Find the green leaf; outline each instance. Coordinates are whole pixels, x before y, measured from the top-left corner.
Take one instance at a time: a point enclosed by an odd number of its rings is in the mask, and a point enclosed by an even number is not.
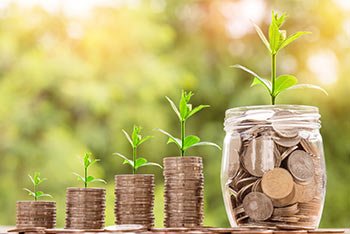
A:
[[[151,166],[156,166],[162,168],[163,168],[160,164],[151,162],[146,162],[148,163],[145,163],[138,167]]]
[[[88,168],[91,162],[90,155],[91,157],[91,153],[85,153],[84,160],[84,167],[87,168]]]
[[[143,164],[147,163],[147,159],[140,157],[141,158],[137,158],[135,162],[135,169],[137,169],[143,165]]]
[[[175,143],[179,148],[182,144],[181,139],[177,138],[174,137],[174,138],[169,137],[168,142],[167,140],[167,144],[171,143]]]
[[[42,191],[36,191],[35,194],[36,197],[39,197],[44,194]]]
[[[76,175],[78,180],[84,182],[85,184],[85,178],[77,173],[72,173],[75,175]]]
[[[286,75],[280,75],[276,80],[274,94],[274,96],[276,96],[283,91],[287,89],[296,84],[297,84],[298,81],[296,77],[292,75],[284,74]]]
[[[265,45],[266,47],[269,51],[271,53],[270,45],[267,39],[262,31],[259,26],[252,22],[253,25],[260,38]]]
[[[28,176],[33,184],[35,186],[36,186],[47,180],[46,178],[40,178],[40,172],[34,172],[34,175],[33,176],[29,175]]]
[[[169,102],[172,108],[178,117],[180,121],[181,120],[181,116],[179,111],[178,110],[176,106],[172,100],[166,96],[166,98]]]
[[[272,89],[271,87],[271,91],[269,87],[271,86],[272,88],[272,84],[271,83],[269,80],[262,78],[254,77],[252,84],[251,82],[251,87],[255,86],[256,85],[261,85],[266,89],[267,89],[270,94],[272,91]]]
[[[27,191],[29,196],[31,196],[35,197],[35,193],[30,190],[26,188],[23,189],[26,191]]]
[[[277,13],[275,14],[273,10],[272,12],[272,16],[274,17],[274,21],[279,28],[282,26],[285,21],[287,17],[287,14],[285,12],[281,14],[280,18]]]
[[[180,98],[179,108],[180,112],[181,120],[186,120],[187,117],[190,110],[190,106],[189,108],[188,103],[192,95],[193,95],[192,92],[187,93],[186,91],[182,91],[181,100]]]
[[[132,167],[134,167],[134,162],[133,161],[129,159],[125,156],[119,153],[114,153],[112,154],[120,157],[123,159],[124,159],[123,164],[128,164]]]
[[[44,197],[53,197],[49,194],[45,194],[45,193],[41,191],[37,191],[35,194],[36,199],[37,198]]]
[[[107,184],[107,182],[105,180],[97,178],[96,178],[91,181],[92,183],[95,182],[101,182]]]
[[[192,110],[190,112],[187,117],[188,118],[192,116],[201,110],[205,108],[207,108],[211,106],[209,105],[200,105],[196,107]]]
[[[86,183],[92,182],[95,178],[94,177],[90,175],[90,177],[89,175],[86,179]]]
[[[279,39],[280,42],[278,50],[280,49],[280,46],[281,44],[286,38],[287,33],[286,30],[279,30],[280,34],[280,41]]]
[[[178,147],[180,150],[181,148],[181,144],[182,146],[181,140],[173,136],[169,133],[161,129],[157,128],[158,129],[154,129],[164,134],[169,137],[167,144],[171,143],[175,143]]]
[[[95,159],[91,161],[89,165],[89,167],[96,163],[96,162],[101,161],[99,159]]]
[[[143,140],[142,138],[138,144],[138,146],[150,139],[154,137],[152,136],[147,136],[143,138]]]
[[[307,34],[311,34],[311,32],[303,31],[299,31],[301,32],[297,32],[293,34],[286,39],[280,44],[279,49],[279,50],[285,47],[302,36]]]
[[[133,147],[137,147],[141,139],[140,130],[141,132],[141,127],[139,126],[134,125],[132,135],[132,142]]]
[[[260,85],[261,83],[269,92],[270,94],[272,91],[272,86],[271,82],[267,80],[262,78],[256,74],[256,73],[245,67],[241,65],[237,64],[232,66],[230,67],[232,67],[240,69],[254,76],[254,79],[260,80],[258,81],[260,81]],[[254,84],[254,80],[253,81],[252,85]]]
[[[300,89],[306,89],[304,88],[310,89],[314,89],[318,90],[322,92],[328,96],[328,95],[327,91],[319,86],[310,84],[299,84],[295,85],[287,89],[287,90]]]
[[[197,143],[193,145],[192,146],[192,147],[199,146],[213,146],[219,149],[220,151],[221,149],[221,147],[214,143],[210,142],[200,142],[198,143]]]
[[[128,133],[123,129],[122,130],[123,132],[129,142],[132,147],[134,147],[133,142],[130,137]]]
[[[279,30],[279,29],[275,21],[276,20],[273,20],[270,25],[269,28],[269,37],[270,49],[271,47],[272,54],[276,54],[278,50],[280,44],[280,40],[281,36]]]
[[[33,177],[30,175],[27,176],[30,178],[30,179],[33,185],[37,185],[36,184]]]
[[[186,150],[195,144],[199,142],[200,142],[200,138],[196,136],[192,135],[188,135],[190,136],[186,136],[184,140],[184,145],[183,150]]]

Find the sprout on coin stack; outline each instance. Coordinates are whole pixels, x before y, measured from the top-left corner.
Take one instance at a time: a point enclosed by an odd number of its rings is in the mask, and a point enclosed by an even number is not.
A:
[[[209,107],[208,105],[200,105],[193,108],[189,102],[194,93],[182,91],[181,98],[178,107],[175,104],[170,98],[166,97],[172,108],[176,114],[180,123],[181,133],[180,139],[173,136],[169,133],[161,129],[156,129],[168,137],[168,143],[172,143],[176,145],[180,152],[180,157],[168,157],[164,158],[165,193],[164,192],[165,206],[165,214],[164,227],[198,227],[202,226],[204,216],[203,211],[203,195],[204,181],[202,157],[188,156],[184,157],[187,150],[193,147],[207,145],[216,147],[220,149],[219,145],[209,142],[201,142],[199,137],[192,135],[185,136],[185,128],[187,120],[202,109]]]
[[[275,227],[285,229],[315,228],[319,226],[324,200],[326,179],[322,139],[319,131],[320,127],[320,115],[317,107],[296,105],[274,105],[277,96],[284,91],[297,88],[313,88],[325,92],[322,88],[313,85],[297,84],[296,78],[290,74],[276,76],[276,56],[281,49],[308,32],[298,32],[286,38],[286,30],[280,30],[286,18],[286,14],[278,15],[273,12],[271,24],[269,28],[269,41],[264,35],[259,27],[254,25],[258,34],[270,52],[272,65],[271,76],[271,81],[262,78],[255,73],[240,65],[234,66],[254,75],[252,86],[261,85],[267,89],[271,97],[272,105],[243,107],[234,108],[226,111],[225,126],[226,136],[224,141],[221,180],[226,210],[232,226]]]
[[[131,137],[124,129],[123,132],[132,148],[132,160],[122,154],[118,153],[113,154],[123,159],[123,164],[126,164],[130,166],[132,170],[132,174],[122,175],[115,175],[115,194],[116,198],[115,203],[115,223],[120,225],[123,224],[139,224],[150,228],[154,226],[154,216],[153,212],[154,200],[154,174],[136,174],[139,168],[147,166],[156,166],[162,168],[162,166],[156,163],[150,162],[143,157],[138,157],[138,147],[142,144],[153,137],[151,136],[141,137],[141,127],[134,125]]]
[[[88,152],[84,154],[83,162],[84,172],[84,176],[74,173],[79,181],[83,182],[84,186],[83,188],[67,188],[66,195],[66,222],[65,229],[80,229],[84,230],[97,229],[103,229],[104,225],[105,213],[105,200],[106,192],[104,188],[92,188],[88,187],[89,183],[98,182],[106,183],[104,180],[96,178],[88,174],[88,169],[94,164],[100,160],[94,159],[92,153]]]
[[[38,199],[45,197],[51,197],[51,195],[45,193],[39,190],[38,191],[38,186],[47,179],[41,177],[39,172],[35,172],[33,176],[32,175],[28,175],[33,185],[33,190],[25,188],[24,190],[28,192],[28,194],[34,198],[34,201],[17,201],[16,208],[16,228],[30,228],[35,227],[54,228],[56,223],[56,202],[52,201],[43,201]]]

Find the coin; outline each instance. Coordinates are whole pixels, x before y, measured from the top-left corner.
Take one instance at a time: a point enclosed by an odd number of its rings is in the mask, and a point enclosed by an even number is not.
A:
[[[297,184],[296,182],[295,186],[296,192],[296,196],[295,201],[303,203],[311,201],[315,196],[316,194],[316,184],[314,180],[312,180],[314,181],[307,185]]]
[[[273,221],[277,221],[291,223],[297,223],[299,220],[299,218],[294,216],[272,216],[271,219]]]
[[[245,186],[246,186],[253,183],[259,179],[256,177],[246,177],[248,178],[244,178],[238,181],[237,182],[235,186],[238,190],[239,190]]]
[[[245,197],[243,201],[243,206],[246,214],[251,218],[255,220],[266,220],[271,217],[271,216],[273,212],[273,207],[272,202],[265,194],[258,192],[252,192],[245,196]]]
[[[274,168],[273,170],[269,171],[263,175],[261,183],[261,186],[264,193],[268,196],[273,199],[282,199],[287,197],[292,193],[294,186],[293,178],[292,177],[288,171],[282,168]]]
[[[304,151],[300,150],[296,150],[289,156],[287,165],[290,172],[297,181],[305,183],[308,183],[312,181],[314,177],[314,165],[310,155]]]
[[[330,233],[336,234],[340,234],[345,233],[345,229],[335,229],[321,228],[323,229],[309,230],[308,229],[308,233],[314,234],[318,233],[316,234],[332,234]]]
[[[281,111],[276,111],[274,115],[271,118],[272,122],[272,126],[275,131],[279,136],[284,137],[291,138],[295,137],[299,134],[299,130],[293,126],[290,126],[291,121],[291,116],[294,116],[295,114],[293,112],[284,110],[279,110]]]
[[[289,206],[278,208],[274,208],[273,215],[274,216],[291,216],[297,214],[299,212],[298,205],[297,203],[294,204]]]
[[[287,148],[295,146],[300,143],[301,138],[299,136],[291,137],[283,137],[275,136],[277,137],[273,137],[274,142],[277,144]]]
[[[310,230],[314,229],[313,227],[309,226],[305,226],[299,225],[300,223],[300,221],[298,225],[288,224],[278,224],[275,226],[279,229],[288,230]]]
[[[273,150],[275,146],[273,141],[271,137],[265,136],[259,136],[261,137],[254,138],[249,144],[244,154],[243,159],[243,163],[247,171],[252,175],[257,177],[261,177],[266,172],[274,168],[275,160]]]
[[[254,183],[250,183],[252,184],[249,184],[244,187],[238,191],[237,196],[238,201],[243,201],[244,197],[249,193],[252,191],[252,186],[253,188]]]
[[[294,185],[292,192],[286,197],[281,199],[272,199],[272,200],[274,207],[284,207],[288,205],[293,204],[293,201],[295,197],[296,192],[295,187]]]
[[[305,230],[276,230],[272,233],[277,234],[300,234],[309,233]]]

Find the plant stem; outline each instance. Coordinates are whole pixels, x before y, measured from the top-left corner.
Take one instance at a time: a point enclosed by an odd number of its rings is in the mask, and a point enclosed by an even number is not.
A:
[[[181,120],[181,156],[184,156],[185,154],[184,146],[185,136],[185,120]]]
[[[274,94],[275,90],[276,74],[276,54],[272,54],[271,59],[271,76],[272,88],[271,99],[272,105],[275,105],[275,100],[276,96]]]
[[[135,164],[136,162],[136,156],[137,152],[135,151],[137,151],[137,147],[133,147],[133,160],[134,164],[133,169],[133,174],[136,174]]]
[[[84,187],[87,188],[88,184],[87,183],[87,179],[88,169],[86,166],[84,169],[84,174],[85,178],[84,183]]]
[[[38,199],[36,193],[36,185],[34,183],[34,200],[37,201]]]

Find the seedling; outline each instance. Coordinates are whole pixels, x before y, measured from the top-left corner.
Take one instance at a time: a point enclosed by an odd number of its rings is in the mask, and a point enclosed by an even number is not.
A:
[[[169,137],[167,144],[174,143],[178,148],[180,150],[181,156],[185,156],[186,151],[191,148],[197,146],[201,146],[206,145],[213,146],[221,150],[221,149],[217,144],[210,142],[201,142],[199,137],[194,135],[190,135],[186,136],[185,131],[186,125],[186,121],[195,114],[205,108],[211,107],[208,105],[200,105],[194,108],[192,106],[189,102],[191,98],[194,94],[191,92],[182,91],[182,93],[178,108],[176,106],[174,102],[170,98],[166,97],[172,108],[176,114],[180,122],[181,132],[181,137],[180,139],[173,136],[169,133],[159,128],[155,130],[157,130]]]
[[[42,197],[53,197],[49,194],[45,194],[44,192],[40,191],[37,190],[39,185],[40,184],[48,179],[44,178],[41,178],[39,172],[35,172],[33,176],[29,175],[28,176],[30,179],[33,185],[33,191],[30,190],[26,188],[23,189],[29,193],[28,195],[33,196],[35,201]]]
[[[287,33],[286,30],[280,30],[287,17],[286,13],[279,15],[272,10],[272,18],[271,23],[269,27],[269,39],[268,41],[261,29],[255,24],[253,24],[256,31],[269,52],[271,57],[271,80],[265,79],[258,75],[256,73],[245,67],[237,64],[232,66],[232,67],[241,69],[250,74],[254,77],[251,87],[257,85],[261,85],[269,92],[271,99],[271,103],[274,105],[276,101],[276,97],[281,93],[288,90],[304,88],[316,89],[324,92],[327,96],[327,92],[322,88],[318,86],[310,84],[298,84],[298,80],[295,76],[288,74],[284,74],[277,77],[276,72],[276,58],[279,51],[288,45],[302,36],[310,33],[311,32],[301,31],[297,32],[287,37]]]
[[[152,138],[152,136],[147,136],[143,138],[140,134],[142,128],[139,126],[134,125],[133,130],[133,131],[130,138],[130,135],[124,130],[122,130],[124,134],[129,142],[132,148],[132,154],[133,152],[132,160],[129,159],[125,156],[119,153],[115,153],[113,154],[120,157],[124,160],[123,164],[127,164],[131,166],[132,168],[132,174],[136,174],[138,168],[146,166],[157,166],[161,168],[162,168],[162,166],[156,163],[150,162],[146,159],[142,157],[138,157],[137,152],[139,146],[143,143]]]
[[[89,152],[85,153],[83,160],[84,168],[84,176],[82,176],[76,173],[72,173],[76,175],[78,180],[83,182],[84,183],[84,187],[87,188],[89,183],[96,182],[101,182],[106,184],[106,181],[102,179],[94,178],[93,176],[89,175],[88,174],[88,168],[97,162],[101,160],[97,159],[92,159],[92,153]]]

